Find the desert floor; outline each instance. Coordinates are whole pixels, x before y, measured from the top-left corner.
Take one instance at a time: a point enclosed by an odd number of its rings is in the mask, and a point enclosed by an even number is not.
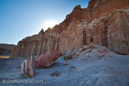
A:
[[[36,68],[36,75],[32,78],[28,78],[21,74],[21,69],[20,69],[22,61],[26,60],[24,59],[26,58],[15,58],[14,60],[6,59],[0,59],[0,86],[26,86],[24,85],[29,86],[129,86],[129,55],[119,55],[112,52],[106,54],[102,57],[101,58],[97,57],[94,53],[96,49],[95,49],[91,51],[90,56],[91,57],[86,57],[86,51],[81,52],[81,53],[78,58],[74,58],[70,60],[67,61],[68,65],[64,65],[62,64],[66,61],[63,60],[63,56],[59,58],[51,68],[47,68],[41,69]],[[55,71],[55,76],[53,75],[52,77],[51,73],[54,73]]]

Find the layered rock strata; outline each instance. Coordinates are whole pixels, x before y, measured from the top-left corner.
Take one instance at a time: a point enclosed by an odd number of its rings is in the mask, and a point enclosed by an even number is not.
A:
[[[21,57],[26,56],[35,55],[35,56],[43,54],[48,53],[51,51],[56,50],[64,51],[73,49],[79,47],[83,45],[87,45],[92,43],[95,44],[103,46],[105,46],[111,50],[117,53],[125,54],[129,54],[129,0],[91,0],[89,3],[89,4],[88,8],[81,8],[80,4],[76,6],[71,13],[67,15],[65,20],[61,23],[60,24],[55,26],[52,28],[48,28],[48,30],[44,32],[43,30],[40,31],[38,35],[33,35],[35,36],[28,37],[19,42],[17,46],[13,51],[11,55],[11,57],[15,57],[19,56]]]

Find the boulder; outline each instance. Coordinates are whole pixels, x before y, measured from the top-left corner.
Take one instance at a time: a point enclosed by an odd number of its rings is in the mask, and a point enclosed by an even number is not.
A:
[[[44,54],[40,56],[37,58],[36,59],[36,63],[38,67],[42,67],[47,68],[51,67],[57,59],[61,56],[62,56],[62,53],[59,51],[52,51],[52,52],[48,54]]]
[[[68,55],[67,59],[69,60],[73,58],[74,57],[70,54],[71,55]]]

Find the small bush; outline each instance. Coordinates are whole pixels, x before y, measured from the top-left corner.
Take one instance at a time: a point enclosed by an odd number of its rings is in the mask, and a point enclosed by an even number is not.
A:
[[[16,69],[21,69],[21,67],[17,67]]]
[[[3,63],[3,65],[6,65],[6,63]]]
[[[62,74],[58,71],[54,71],[56,72],[50,73],[51,78],[52,77],[56,76],[57,77],[61,75]]]
[[[75,66],[71,66],[70,69],[76,69],[76,67]]]
[[[66,61],[68,60],[68,56],[69,55],[65,54],[63,59]]]

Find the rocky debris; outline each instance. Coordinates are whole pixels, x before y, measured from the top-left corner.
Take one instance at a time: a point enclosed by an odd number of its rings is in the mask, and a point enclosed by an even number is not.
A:
[[[91,50],[93,49],[90,49],[86,50],[86,53],[93,51]]]
[[[68,65],[68,63],[66,62],[64,63],[62,64],[64,65]]]
[[[55,71],[55,72],[48,74],[52,77],[56,76],[57,77],[61,75],[61,73],[59,71]]]
[[[71,55],[68,55],[67,59],[69,60],[73,58],[74,57],[70,54]]]
[[[78,52],[81,52],[87,50],[87,52],[91,52],[93,48],[94,49],[95,49],[95,45],[91,44],[89,45],[85,45],[78,49]]]
[[[42,29],[39,33],[39,34],[31,36],[32,37],[27,37],[19,42],[16,48],[14,48],[12,53],[11,54],[11,58],[16,57],[23,57],[27,56],[27,57],[31,55],[38,56],[42,54],[50,53],[51,51],[55,50],[59,50],[63,52],[68,50],[72,50],[75,48],[77,48],[83,45],[90,45],[91,43],[102,46],[106,46],[109,50],[120,53],[121,54],[129,54],[129,6],[129,1],[127,0],[118,0],[120,1],[112,0],[91,0],[89,3],[88,8],[81,8],[81,6],[79,5],[75,7],[71,13],[67,15],[65,20],[61,23],[58,25],[56,25],[52,28],[47,28],[49,29],[44,32]],[[80,52],[84,51],[85,48],[80,47],[78,51]]]
[[[63,65],[67,65],[67,61],[68,59],[69,61],[68,56],[71,55],[69,56],[79,60],[80,61],[86,61],[90,59],[97,58],[95,59],[100,59],[104,57],[112,57],[113,55],[110,50],[108,50],[105,46],[101,46],[92,44],[88,45],[81,46],[80,48],[74,48],[77,49],[83,48],[82,49],[84,48],[84,50],[79,52],[77,51],[69,52],[73,50],[66,51],[70,53],[68,55],[67,53],[65,54],[64,54],[63,58],[66,62],[63,63]]]
[[[78,56],[79,56],[79,54],[75,54]]]
[[[73,55],[76,55],[76,52],[72,52]]]
[[[69,60],[73,58],[73,54],[71,53],[67,53],[69,54],[65,53],[63,56],[63,58],[65,61]]]
[[[103,46],[93,45],[93,44],[90,44],[90,45],[85,45],[81,47],[83,49],[84,48],[84,50],[79,52],[78,51],[74,52],[74,55],[73,52],[71,54],[74,58],[78,59],[79,61],[85,61],[93,58],[101,59],[102,57],[106,56],[106,57],[112,57],[114,55],[110,53],[111,51],[107,49],[106,47]],[[79,48],[80,49],[80,48]],[[78,58],[79,58],[79,59]]]
[[[102,49],[103,50],[98,49],[93,53],[99,57],[103,57],[105,54],[110,53],[106,50]]]
[[[48,54],[44,54],[40,56],[37,58],[36,59],[36,63],[38,67],[42,67],[47,68],[51,67],[57,59],[61,56],[62,56],[62,53],[59,51],[52,51],[52,52]]]
[[[86,53],[85,57],[89,57],[90,58],[89,54],[91,53]]]
[[[79,47],[78,52],[81,52],[85,50],[87,48],[80,48]]]
[[[23,74],[28,77],[34,77],[35,73],[35,59],[32,55],[29,59],[30,60],[26,60],[22,62],[21,66],[21,70],[22,74]]]

